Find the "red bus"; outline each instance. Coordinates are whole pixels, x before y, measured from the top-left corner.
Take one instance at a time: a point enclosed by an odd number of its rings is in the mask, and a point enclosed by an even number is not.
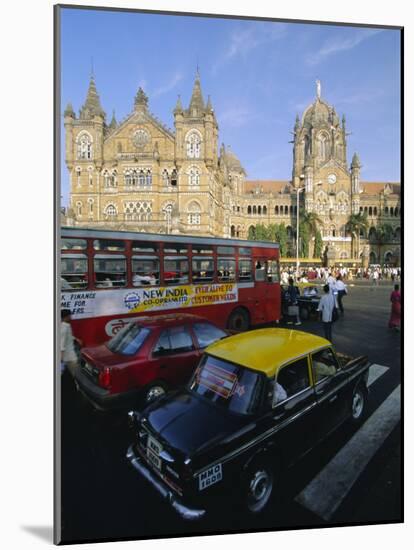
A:
[[[279,278],[279,245],[274,243],[176,235],[166,235],[79,228],[61,228],[61,307],[71,309],[74,334],[87,346],[101,343],[109,339],[135,317],[163,312],[188,312],[200,315],[223,327],[233,330],[245,330],[254,325],[279,321],[281,314],[281,296]]]

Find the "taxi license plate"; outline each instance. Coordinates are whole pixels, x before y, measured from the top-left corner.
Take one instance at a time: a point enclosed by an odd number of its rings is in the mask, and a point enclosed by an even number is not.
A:
[[[162,446],[153,438],[149,435],[147,445],[147,457],[150,463],[155,467],[160,470],[162,463],[161,459],[159,458],[159,454],[162,450]]]

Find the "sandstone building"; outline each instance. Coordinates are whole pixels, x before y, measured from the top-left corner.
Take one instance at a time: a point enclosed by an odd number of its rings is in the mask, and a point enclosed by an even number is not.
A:
[[[114,117],[107,125],[93,76],[90,81],[86,99],[77,118],[70,103],[64,111],[66,165],[70,175],[70,202],[65,223],[80,226],[108,228],[158,233],[192,234],[225,237],[247,238],[250,229],[258,224],[284,223],[291,241],[290,253],[293,257],[298,202],[309,212],[316,212],[322,222],[320,230],[331,261],[358,262],[363,258],[370,263],[399,263],[401,227],[400,183],[361,181],[361,165],[358,154],[354,153],[349,167],[347,157],[347,133],[345,116],[340,120],[334,108],[322,99],[319,81],[315,99],[294,124],[292,179],[249,181],[241,162],[228,146],[218,147],[219,127],[210,97],[205,103],[197,73],[188,107],[183,106],[179,97],[174,109],[174,130],[169,129],[148,110],[148,97],[141,88],[137,91],[132,112],[118,124]],[[355,242],[347,229],[349,217],[360,212],[367,212],[369,226]],[[393,229],[386,239],[377,237],[377,227],[385,224]]]

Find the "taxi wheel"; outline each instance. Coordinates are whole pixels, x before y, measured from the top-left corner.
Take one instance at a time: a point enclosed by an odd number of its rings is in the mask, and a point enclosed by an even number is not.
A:
[[[248,330],[250,326],[250,322],[249,313],[245,310],[241,308],[236,308],[231,314],[228,320],[227,326],[229,330],[239,331],[243,331]]]
[[[270,499],[272,494],[274,483],[274,473],[268,461],[264,460],[256,460],[248,469],[245,484],[245,504],[247,511],[253,514],[257,514],[263,511]]]
[[[358,386],[353,393],[351,405],[351,422],[355,424],[359,423],[363,420],[365,412],[366,398],[366,393],[362,387]]]
[[[146,404],[150,403],[156,399],[160,398],[162,396],[167,392],[167,388],[165,383],[160,382],[156,382],[147,388],[147,389],[145,393],[145,402]]]

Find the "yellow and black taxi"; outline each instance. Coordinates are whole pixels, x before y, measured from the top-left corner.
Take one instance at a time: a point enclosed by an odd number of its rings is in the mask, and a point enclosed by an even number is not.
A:
[[[346,420],[358,423],[363,419],[368,392],[367,382],[370,363],[364,355],[353,359],[344,355],[337,355],[331,343],[321,337],[295,330],[268,328],[235,335],[213,344],[207,348],[187,387],[164,396],[141,412],[130,411],[129,418],[134,434],[134,440],[127,452],[127,458],[134,468],[151,483],[183,518],[200,519],[216,497],[230,497],[252,514],[261,512],[269,502],[279,474]]]

